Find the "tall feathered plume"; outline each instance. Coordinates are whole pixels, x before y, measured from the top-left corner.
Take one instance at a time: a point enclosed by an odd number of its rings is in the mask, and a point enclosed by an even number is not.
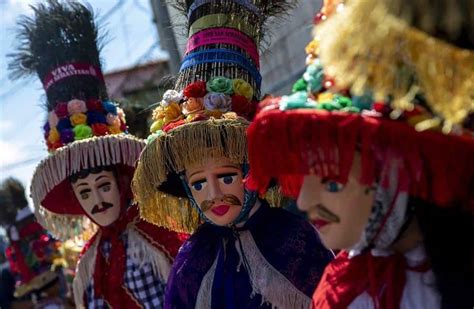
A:
[[[18,42],[17,51],[9,55],[11,59],[9,66],[12,78],[26,77],[37,73],[41,81],[53,70],[59,66],[71,63],[87,63],[100,69],[99,53],[102,37],[98,37],[98,31],[92,10],[77,2],[61,2],[57,0],[47,0],[33,7],[34,17],[22,16],[19,21]],[[72,98],[93,97],[107,99],[107,95],[105,83],[90,76],[73,76],[52,85],[46,91],[48,103],[47,108],[51,111],[58,102],[66,102]]]
[[[20,181],[14,178],[8,178],[1,184],[0,189],[0,226],[7,226],[13,224],[15,220],[17,212],[21,209],[28,206],[28,202],[26,198],[24,185],[22,185]]]

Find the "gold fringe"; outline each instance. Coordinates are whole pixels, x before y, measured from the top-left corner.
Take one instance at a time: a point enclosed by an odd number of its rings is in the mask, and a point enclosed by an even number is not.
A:
[[[191,232],[195,230],[201,222],[198,214],[192,207],[186,198],[178,198],[157,190],[160,185],[165,182],[169,173],[181,173],[189,164],[202,163],[209,158],[225,157],[236,163],[247,162],[247,153],[246,130],[249,123],[243,119],[210,119],[210,120],[191,123],[176,128],[159,136],[145,147],[138,163],[132,183],[132,188],[136,200],[140,206],[140,214],[145,220],[157,225],[166,227],[174,231]]]
[[[474,112],[474,52],[458,48],[407,25],[404,21],[388,13],[389,0],[366,0],[362,1],[349,1],[344,11],[336,14],[317,27],[317,34],[320,40],[320,57],[328,73],[336,79],[336,83],[341,86],[351,86],[356,95],[367,89],[373,90],[377,100],[391,94],[395,98],[394,107],[402,109],[412,109],[412,89],[417,86],[425,96],[433,110],[438,113],[450,124],[460,124],[470,112]]]
[[[86,232],[88,230],[94,231],[94,226],[90,221],[79,216],[53,213],[41,205],[42,202],[52,189],[72,175],[82,169],[108,165],[121,164],[130,166],[134,166],[145,144],[144,140],[125,134],[119,134],[91,138],[74,142],[57,150],[38,165],[34,173],[31,184],[31,195],[35,209],[35,214],[40,224],[51,232],[60,239],[68,239],[82,234],[85,230],[79,231],[70,227],[84,227]],[[61,201],[65,204],[69,201]]]

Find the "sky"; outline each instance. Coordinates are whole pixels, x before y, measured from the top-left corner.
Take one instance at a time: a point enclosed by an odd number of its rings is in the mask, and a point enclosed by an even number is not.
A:
[[[10,80],[8,74],[8,54],[14,51],[16,22],[20,16],[25,14],[31,16],[32,12],[30,5],[40,1],[24,0],[0,0],[0,181],[11,176],[18,178],[29,189],[31,178],[35,168],[41,160],[48,156],[47,150],[42,133],[42,127],[46,119],[46,112],[42,107],[45,100],[44,91],[41,84],[36,77],[29,80]],[[160,48],[156,28],[152,20],[152,11],[150,5],[150,0],[90,0],[89,2],[97,16],[100,28],[108,33],[108,40],[101,53],[103,69],[105,73],[166,57],[166,53]]]

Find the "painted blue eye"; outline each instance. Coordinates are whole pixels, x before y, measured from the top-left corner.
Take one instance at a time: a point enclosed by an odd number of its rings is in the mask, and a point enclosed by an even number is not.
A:
[[[202,182],[196,182],[192,184],[191,183],[191,187],[194,188],[192,189],[196,191],[200,191],[208,184],[204,181],[200,181]]]
[[[224,183],[225,184],[229,184],[233,183],[234,179],[234,177],[232,176],[226,176],[222,179]]]
[[[326,185],[326,189],[328,192],[335,193],[342,191],[344,189],[344,185],[335,181],[328,181],[324,184]]]

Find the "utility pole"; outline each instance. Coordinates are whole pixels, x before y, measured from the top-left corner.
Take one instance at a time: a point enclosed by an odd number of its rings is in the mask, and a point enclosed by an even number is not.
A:
[[[161,47],[169,53],[169,61],[170,73],[174,74],[178,73],[181,64],[181,60],[180,55],[170,19],[168,8],[166,4],[166,0],[150,0],[153,11],[154,19],[158,32]]]

